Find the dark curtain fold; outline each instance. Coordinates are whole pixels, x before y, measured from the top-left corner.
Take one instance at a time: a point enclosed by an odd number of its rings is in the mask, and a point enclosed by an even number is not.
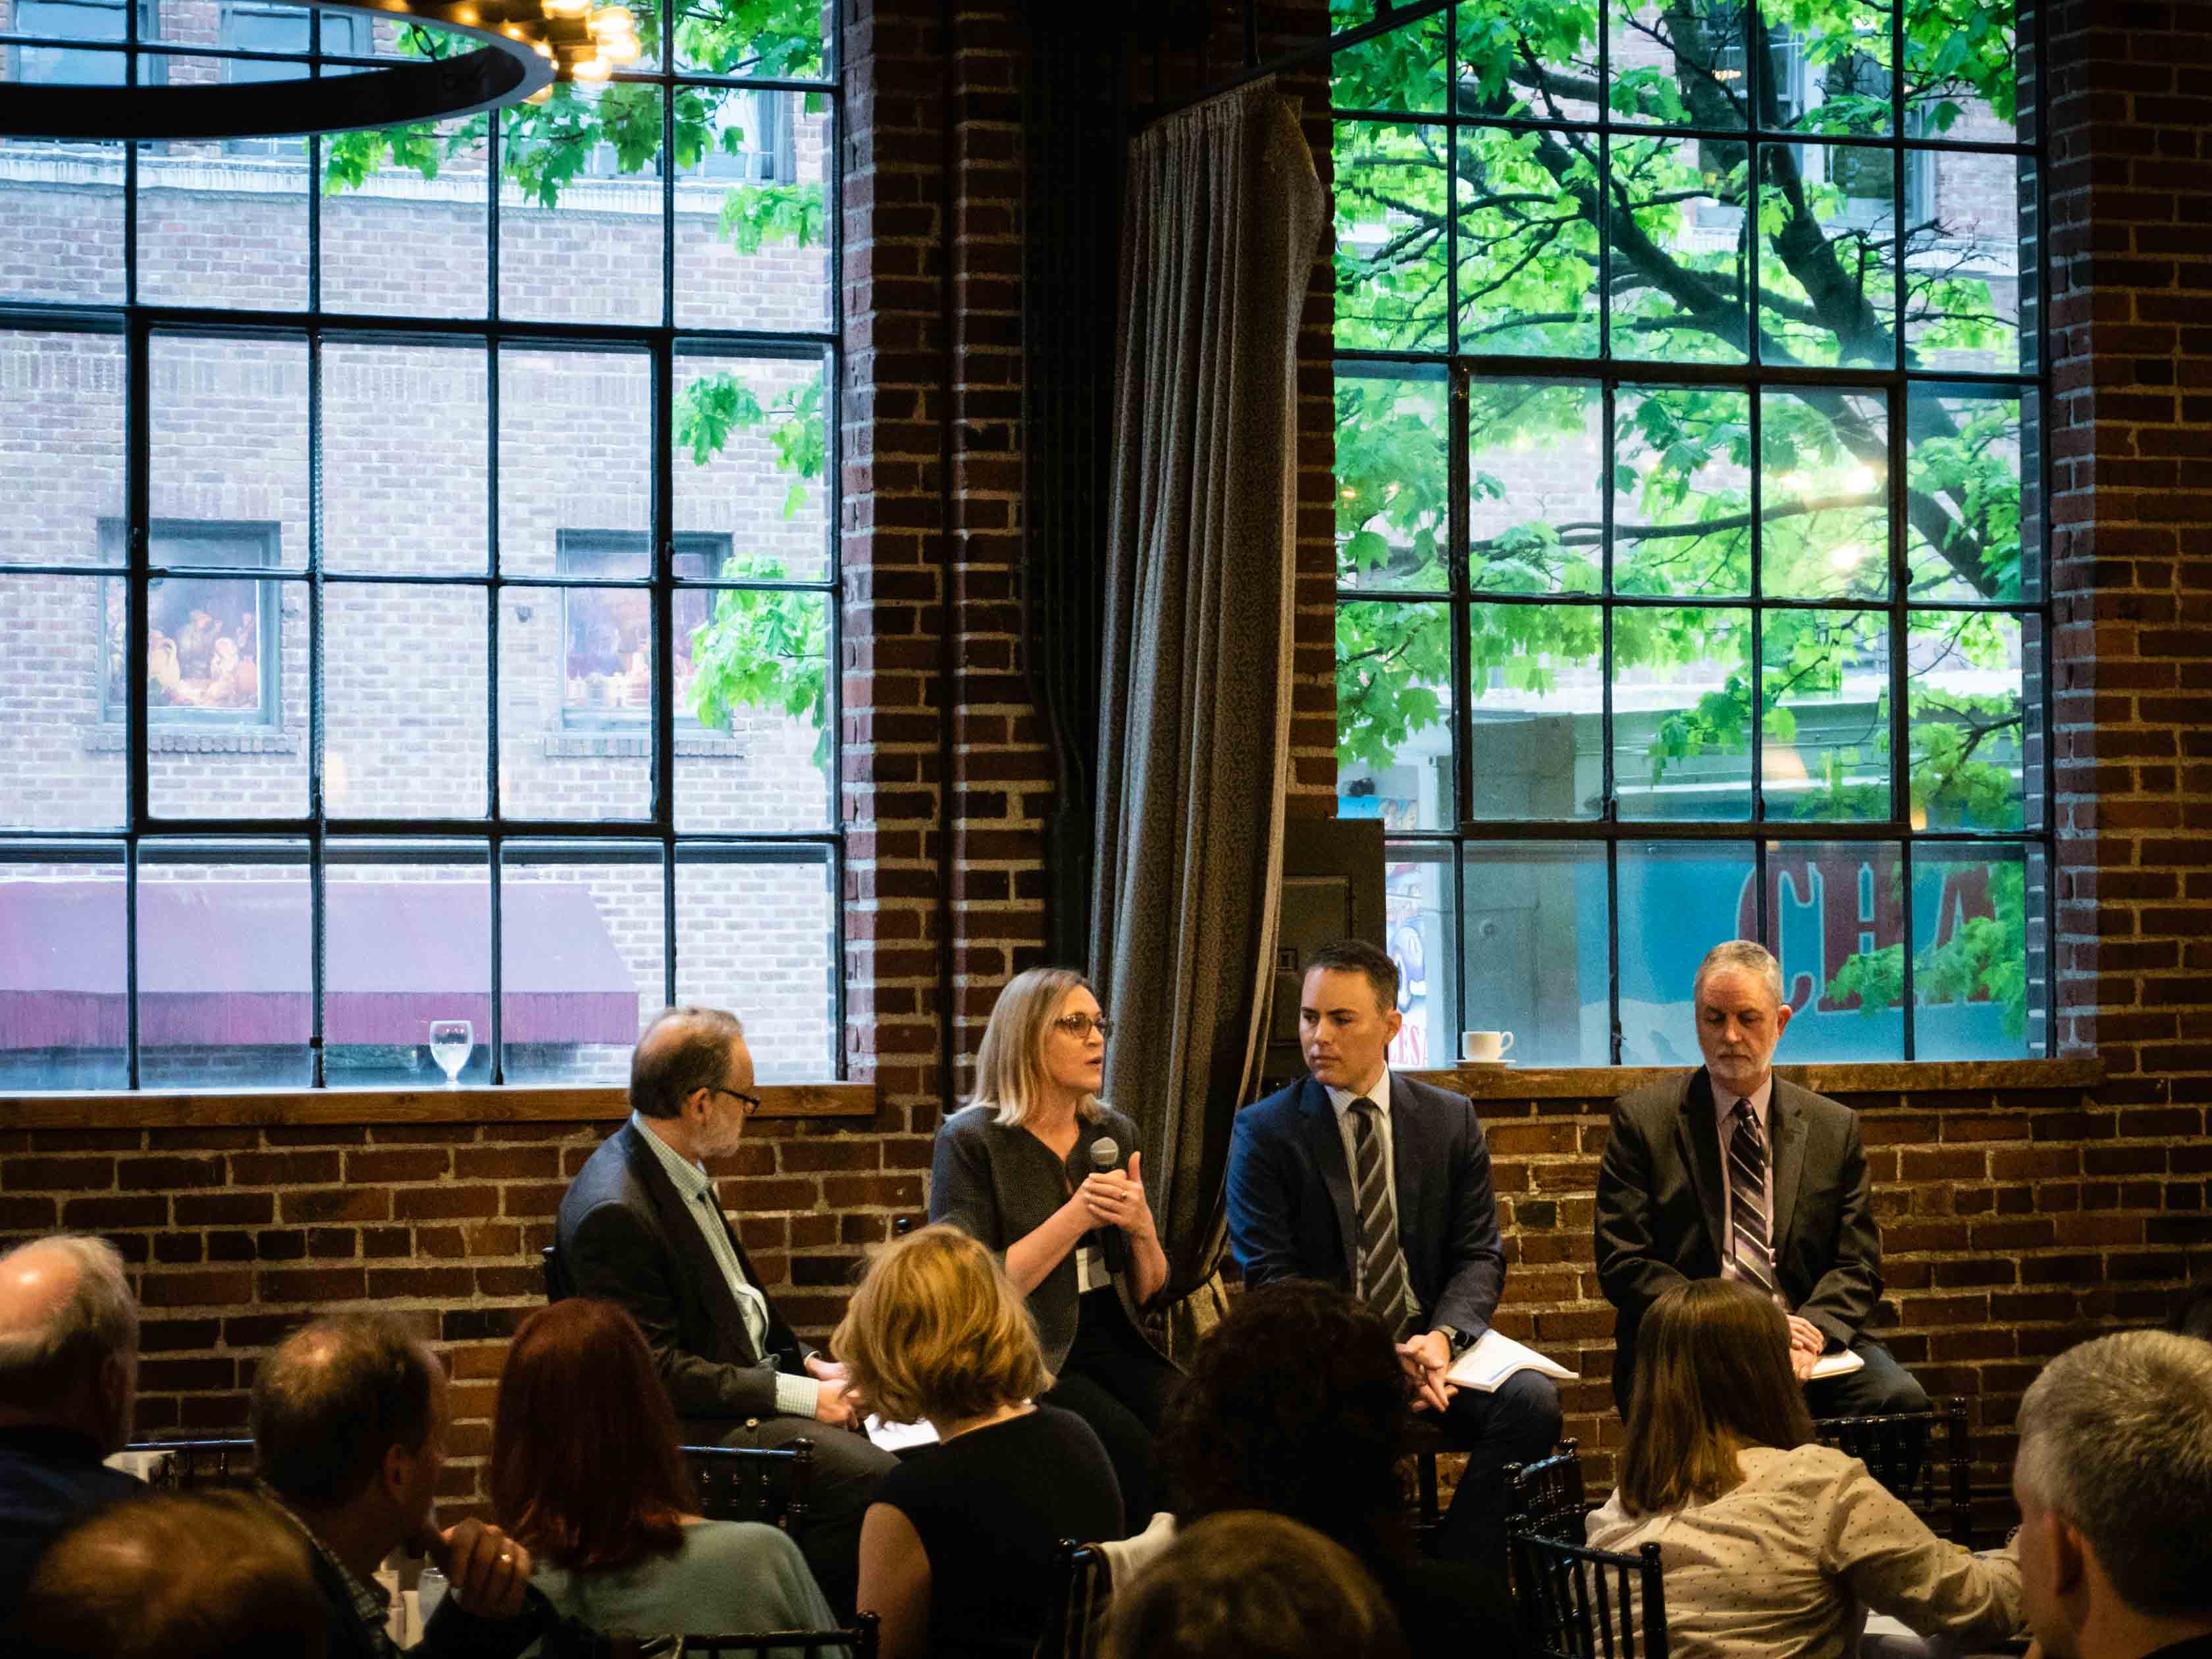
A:
[[[1120,320],[1101,713],[1093,976],[1121,1029],[1108,1052],[1106,1094],[1142,1126],[1144,1167],[1170,1262],[1169,1298],[1199,1305],[1224,1246],[1223,1188],[1231,1117],[1257,1080],[1272,956],[1287,782],[1297,467],[1297,331],[1328,209],[1293,105],[1265,82],[1164,119],[1133,142],[1122,232]],[[1201,1305],[1170,1326],[1171,1340],[1207,1322]]]

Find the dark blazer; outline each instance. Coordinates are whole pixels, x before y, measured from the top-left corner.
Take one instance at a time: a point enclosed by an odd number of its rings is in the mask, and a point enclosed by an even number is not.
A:
[[[1619,1401],[1628,1400],[1638,1327],[1649,1305],[1671,1285],[1721,1275],[1724,1176],[1720,1158],[1715,1097],[1706,1071],[1696,1072],[1634,1091],[1617,1103],[1600,1171],[1595,1200],[1595,1255],[1601,1286],[1617,1310],[1613,1384]],[[1768,1131],[1773,1191],[1772,1230],[1778,1287],[1800,1314],[1838,1345],[1849,1346],[1875,1312],[1881,1290],[1880,1231],[1871,1209],[1868,1170],[1856,1115],[1848,1108],[1777,1078],[1771,1099]]]
[[[106,1467],[100,1448],[88,1435],[52,1425],[0,1428],[0,1629],[11,1623],[37,1559],[54,1538],[99,1507],[147,1492],[145,1485],[128,1474]]]
[[[1101,1103],[1097,1119],[1079,1123],[1078,1139],[1065,1165],[1026,1127],[998,1124],[994,1109],[972,1105],[947,1116],[936,1134],[930,1193],[930,1221],[954,1224],[1002,1258],[1006,1249],[1042,1224],[1068,1200],[1073,1188],[1096,1170],[1090,1149],[1101,1139],[1113,1145],[1116,1166],[1124,1170],[1139,1144],[1137,1127],[1127,1115]],[[1058,1372],[1073,1345],[1079,1315],[1076,1255],[1073,1249],[1027,1297],[1048,1370]],[[1124,1250],[1113,1273],[1114,1285],[1134,1329],[1144,1331],[1142,1315],[1128,1283]]]
[[[1390,1079],[1390,1118],[1399,1228],[1412,1287],[1427,1328],[1443,1323],[1472,1339],[1487,1330],[1502,1292],[1505,1267],[1486,1139],[1470,1100],[1395,1073]],[[1358,1234],[1351,1173],[1326,1087],[1310,1077],[1238,1111],[1234,1120],[1227,1172],[1227,1213],[1231,1244],[1248,1287],[1295,1276],[1352,1287],[1352,1242]]]
[[[562,1199],[556,1231],[559,1252],[576,1295],[616,1302],[637,1319],[678,1416],[690,1421],[775,1416],[775,1374],[805,1375],[804,1358],[809,1352],[769,1302],[768,1352],[752,1342],[738,1303],[696,1223],[636,1126],[626,1122],[594,1152]],[[734,1228],[729,1233],[747,1279],[760,1285]]]

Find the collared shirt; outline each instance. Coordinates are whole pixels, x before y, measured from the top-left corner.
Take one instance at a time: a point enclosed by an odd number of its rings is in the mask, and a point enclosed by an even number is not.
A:
[[[374,1578],[365,1583],[355,1575],[301,1518],[265,1483],[258,1483],[258,1491],[270,1504],[305,1537],[316,1554],[337,1576],[347,1592],[353,1611],[363,1626],[371,1650],[378,1654],[396,1659],[401,1651],[390,1635],[392,1601],[384,1585]]]
[[[1714,1095],[1717,1133],[1722,1173],[1722,1240],[1734,1240],[1732,1184],[1729,1178],[1730,1143],[1735,1127],[1737,1100],[1746,1097],[1716,1090]],[[1765,1081],[1747,1097],[1766,1151],[1764,1174],[1765,1197],[1771,1254],[1778,1255],[1780,1241],[1774,1232],[1773,1190],[1773,1146],[1769,1127],[1774,1081],[1771,1071]],[[1733,1279],[1741,1276],[1734,1252],[1724,1242],[1721,1253],[1723,1277]]]
[[[1335,1115],[1348,1170],[1352,1171],[1356,1189],[1358,1164],[1351,1107],[1355,1100],[1369,1099],[1377,1106],[1376,1127],[1382,1137],[1381,1149],[1384,1170],[1395,1213],[1398,1205],[1390,1108],[1390,1070],[1386,1064],[1377,1079],[1367,1089],[1354,1091],[1325,1085]]]
[[[654,1132],[648,1120],[634,1111],[630,1121],[659,1162],[698,1226],[736,1301],[757,1352],[768,1352],[769,1314],[765,1295],[746,1278],[705,1167],[682,1157]],[[776,1383],[777,1410],[786,1415],[811,1418],[816,1415],[820,1386],[813,1378],[779,1374]]]
[[[1353,1102],[1363,1099],[1372,1101],[1377,1108],[1376,1128],[1381,1138],[1381,1155],[1394,1214],[1397,1213],[1398,1195],[1395,1168],[1395,1147],[1390,1107],[1390,1072],[1387,1064],[1375,1082],[1364,1091],[1348,1091],[1326,1085],[1335,1115],[1340,1135],[1356,1189],[1358,1166],[1352,1110]],[[1407,1318],[1418,1318],[1420,1312],[1410,1281],[1410,1263],[1406,1287]],[[1355,1294],[1364,1294],[1362,1267],[1354,1251],[1353,1273]]]

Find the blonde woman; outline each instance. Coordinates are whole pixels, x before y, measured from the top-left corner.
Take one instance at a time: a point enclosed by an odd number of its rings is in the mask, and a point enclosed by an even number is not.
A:
[[[1075,1414],[1031,1401],[1050,1385],[1033,1322],[1006,1275],[981,1243],[951,1226],[928,1226],[888,1246],[873,1261],[833,1340],[852,1389],[868,1409],[892,1421],[929,1421],[942,1445],[893,1469],[878,1486],[864,1517],[860,1548],[858,1607],[879,1615],[884,1659],[960,1656],[1028,1659],[1044,1628],[1056,1541],[1118,1535],[1122,1508],[1112,1468],[1095,1433]]]
[[[1086,981],[1070,969],[1034,969],[1017,975],[999,995],[977,1054],[976,1092],[969,1106],[947,1118],[936,1136],[930,1219],[956,1225],[998,1255],[1036,1321],[1046,1366],[1059,1378],[1046,1401],[1078,1413],[1096,1431],[1114,1462],[1132,1528],[1142,1528],[1157,1506],[1154,1440],[1177,1372],[1142,1334],[1139,1309],[1164,1285],[1167,1267],[1146,1195],[1134,1122],[1097,1098],[1110,1026]]]

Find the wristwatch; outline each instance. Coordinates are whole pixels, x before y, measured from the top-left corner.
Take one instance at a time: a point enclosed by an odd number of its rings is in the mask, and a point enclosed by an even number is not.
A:
[[[1449,1356],[1455,1362],[1478,1340],[1448,1325],[1438,1324],[1431,1328],[1447,1336]]]

